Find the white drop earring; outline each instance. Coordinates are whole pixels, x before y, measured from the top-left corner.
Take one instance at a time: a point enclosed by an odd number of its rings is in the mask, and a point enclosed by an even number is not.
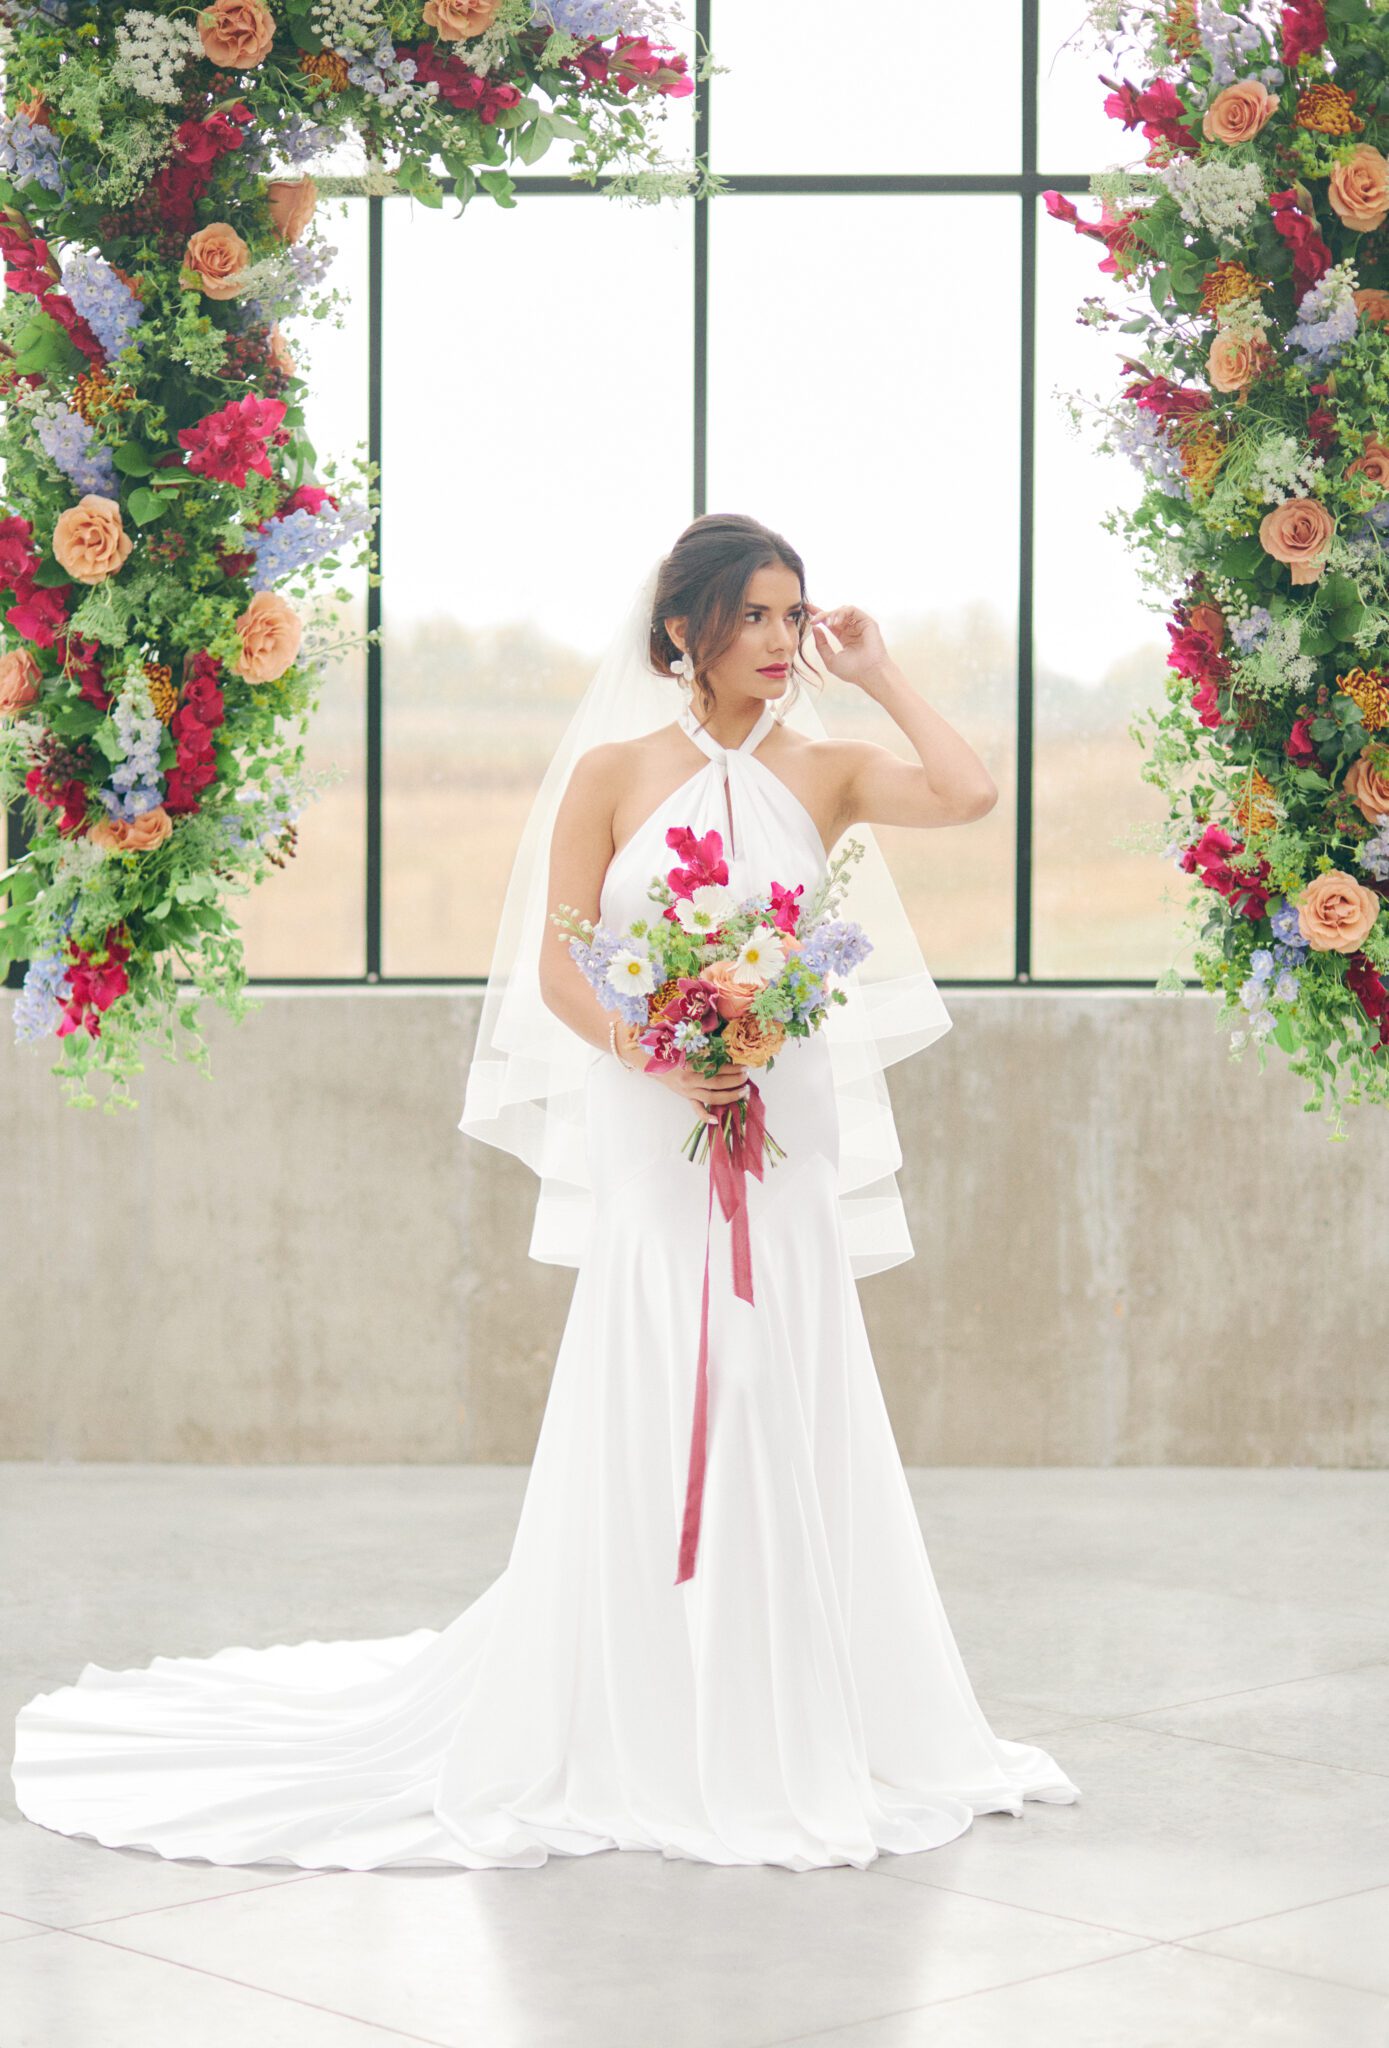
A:
[[[678,678],[688,683],[692,683],[694,679],[694,666],[689,651],[684,650],[678,661],[672,661],[669,665],[672,674]]]

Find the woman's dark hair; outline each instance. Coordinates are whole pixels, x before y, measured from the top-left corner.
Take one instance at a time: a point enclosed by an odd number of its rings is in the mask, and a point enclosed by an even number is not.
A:
[[[758,569],[779,564],[791,570],[799,580],[802,606],[806,604],[804,561],[781,535],[747,515],[706,513],[686,527],[661,565],[653,602],[649,652],[650,667],[667,676],[682,654],[665,627],[666,618],[685,619],[687,648],[694,666],[694,692],[705,717],[714,709],[714,697],[704,677],[740,634],[748,584]],[[804,681],[820,682],[810,669],[798,671],[795,655],[790,664],[789,689],[778,702],[790,708]],[[798,652],[809,629],[808,614],[803,617],[798,638]]]

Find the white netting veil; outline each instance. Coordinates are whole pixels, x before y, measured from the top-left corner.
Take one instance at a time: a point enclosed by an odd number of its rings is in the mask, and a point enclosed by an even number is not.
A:
[[[541,1181],[528,1254],[539,1262],[578,1266],[586,1249],[592,1216],[585,1138],[585,1083],[593,1062],[612,1055],[592,1047],[545,1005],[540,992],[541,946],[563,943],[548,916],[550,847],[556,813],[576,759],[599,743],[635,738],[676,720],[686,699],[677,681],[653,672],[647,654],[662,554],[645,573],[546,770],[520,839],[508,885],[467,1079],[461,1131],[520,1157]],[[952,1023],[922,954],[906,911],[870,827],[855,824],[847,835],[865,844],[839,912],[860,922],[874,950],[842,983],[849,1002],[830,1005],[826,1024],[839,1114],[841,1210],[853,1271],[859,1278],[914,1256],[896,1177],[902,1158],[883,1069],[938,1039]],[[816,705],[802,691],[784,714],[784,723],[814,740],[828,737]],[[811,635],[798,658],[834,688],[846,688],[827,673]]]

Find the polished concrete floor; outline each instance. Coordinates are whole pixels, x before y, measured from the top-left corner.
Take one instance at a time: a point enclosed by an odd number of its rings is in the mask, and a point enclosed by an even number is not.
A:
[[[833,1870],[727,1869],[614,1851],[525,1871],[312,1873],[176,1862],[60,1836],[18,1818],[6,1768],[0,1843],[0,2041],[18,2048],[362,2048],[404,2041],[472,2048],[1104,2048],[1387,2048],[1389,2025],[1389,1475],[1381,1471],[1153,1468],[927,1469],[910,1474],[936,1575],[976,1689],[997,1733],[1043,1741],[1082,1791],[1080,1804],[983,1816],[944,1849]],[[444,1627],[505,1565],[526,1472],[509,1467],[227,1467],[0,1464],[5,1729],[23,1699],[71,1680],[87,1660],[117,1668],[226,1646]]]

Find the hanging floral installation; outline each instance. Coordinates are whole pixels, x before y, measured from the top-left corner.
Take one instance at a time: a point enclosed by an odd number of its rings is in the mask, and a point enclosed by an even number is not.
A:
[[[0,963],[29,962],[13,1011],[20,1043],[58,1042],[55,1067],[71,1102],[91,1106],[90,1076],[107,1075],[106,1108],[127,1107],[145,1042],[210,1068],[197,1017],[205,995],[239,1019],[249,1010],[242,950],[228,900],[263,881],[293,853],[296,817],[317,791],[302,744],[332,658],[350,644],[337,619],[347,569],[374,573],[375,474],[365,460],[321,464],[304,426],[308,369],[280,323],[340,316],[318,200],[327,195],[399,192],[437,208],[451,179],[460,214],[477,197],[515,206],[511,163],[533,164],[558,137],[570,142],[573,176],[642,202],[720,187],[710,172],[666,162],[658,147],[665,100],[690,94],[695,83],[660,11],[632,0],[219,0],[200,9],[67,0],[0,0],[7,108],[0,122],[0,242],[7,290],[0,308],[0,802],[22,805],[29,846],[0,878]],[[363,175],[313,178],[312,167],[356,144]]]
[[[1089,220],[1059,192],[1044,194],[1050,214],[1101,245],[1099,267],[1139,299],[1126,318],[1097,296],[1081,306],[1081,318],[1131,337],[1121,357],[1122,390],[1104,406],[1104,447],[1127,454],[1146,479],[1137,507],[1112,517],[1170,607],[1167,703],[1130,727],[1149,756],[1142,774],[1168,797],[1167,853],[1194,881],[1195,962],[1204,989],[1219,995],[1234,1058],[1253,1046],[1263,1069],[1271,1039],[1310,1084],[1309,1112],[1333,1099],[1335,1138],[1344,1136],[1340,1104],[1389,1099],[1389,507],[1389,13],[1365,0],[1296,0],[1287,5],[1119,0],[1093,14],[1111,56],[1104,110],[1148,145],[1140,161],[1092,180],[1100,214]],[[1173,972],[1157,988],[1182,988]]]

